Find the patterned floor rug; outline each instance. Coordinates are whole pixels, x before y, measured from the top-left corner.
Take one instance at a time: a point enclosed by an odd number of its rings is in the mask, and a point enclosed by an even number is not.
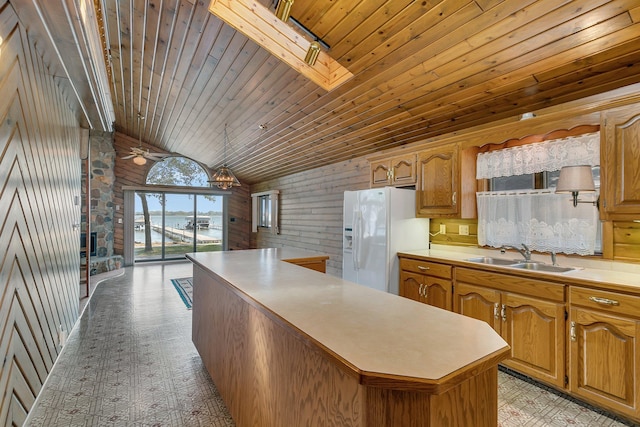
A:
[[[187,308],[190,309],[192,308],[193,286],[192,277],[186,277],[188,278],[171,279],[171,281]]]

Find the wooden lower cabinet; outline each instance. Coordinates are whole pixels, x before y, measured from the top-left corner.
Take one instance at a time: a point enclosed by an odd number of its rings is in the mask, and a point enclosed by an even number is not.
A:
[[[579,397],[637,420],[640,416],[640,394],[637,382],[640,369],[640,349],[638,341],[640,337],[640,297],[571,286],[570,297],[569,337],[570,392]]]
[[[524,276],[449,265],[418,258],[407,259],[400,257],[401,296],[444,308],[450,307],[457,313],[484,321],[500,334],[511,347],[510,357],[500,363],[510,368],[569,393],[570,395],[638,422],[640,418],[640,293],[612,291],[567,282],[532,279]],[[424,293],[425,287],[430,290],[426,298]],[[446,293],[452,291],[451,300]]]
[[[451,311],[452,309],[452,282],[451,277],[452,267],[447,265],[419,261],[401,258],[400,263],[400,274],[399,295],[408,298],[427,304]]]
[[[326,262],[329,257],[327,256],[319,256],[317,257],[305,258],[291,259],[283,260],[283,261],[313,270],[323,273],[326,273]]]
[[[466,283],[457,282],[455,287],[454,304],[454,311],[460,314],[487,322],[495,330],[500,332],[501,323],[500,312],[500,292],[489,288],[474,285]]]
[[[500,274],[461,268],[456,270],[456,280],[454,288],[454,312],[488,322],[511,347],[511,357],[502,362],[504,365],[537,379],[561,388],[565,388],[565,309],[563,285]],[[506,291],[517,288],[518,292]]]
[[[565,304],[514,294],[507,293],[502,295],[503,311],[504,316],[501,335],[512,347],[512,357],[505,361],[505,365],[538,379],[562,388],[566,387],[565,370]]]

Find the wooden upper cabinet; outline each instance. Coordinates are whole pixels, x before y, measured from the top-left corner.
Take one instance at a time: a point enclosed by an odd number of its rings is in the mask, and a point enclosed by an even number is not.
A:
[[[459,193],[459,145],[440,147],[423,151],[418,154],[418,182],[417,187],[416,214],[420,217],[456,217],[460,214],[458,201]]]
[[[391,158],[387,158],[371,161],[370,166],[371,174],[370,183],[372,188],[388,186],[410,186],[416,184],[416,153]]]
[[[640,104],[635,104],[602,112],[601,121],[601,213],[604,219],[621,220],[631,220],[640,218]]]

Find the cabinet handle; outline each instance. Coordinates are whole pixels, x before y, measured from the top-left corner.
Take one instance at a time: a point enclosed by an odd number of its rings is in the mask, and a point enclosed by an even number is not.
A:
[[[499,303],[495,303],[494,306],[494,317],[496,320],[499,319],[500,316],[499,311]]]
[[[575,341],[577,340],[576,331],[576,326],[575,322],[572,321],[570,324],[570,337],[571,341]]]
[[[390,168],[387,172],[387,176],[390,181],[393,181],[394,175],[394,168]]]
[[[589,297],[590,302],[591,301],[599,304],[611,306],[618,306],[619,302],[615,300],[593,296]]]
[[[456,204],[457,196],[457,192],[453,192],[452,197],[452,204],[454,205]]]
[[[423,297],[423,290],[424,284],[420,284],[419,289],[419,296],[422,297]]]
[[[507,305],[503,304],[501,310],[501,315],[503,322],[506,322],[507,318],[506,311],[506,306]]]
[[[418,269],[422,271],[427,271],[431,268],[423,266],[422,266],[418,265],[420,266],[417,266]]]

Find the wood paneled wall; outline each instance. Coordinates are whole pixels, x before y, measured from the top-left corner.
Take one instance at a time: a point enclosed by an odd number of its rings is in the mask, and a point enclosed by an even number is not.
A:
[[[69,106],[69,99],[61,91],[43,58],[10,4],[0,0],[0,248],[0,357],[4,360],[0,372],[0,425],[22,425],[61,349],[59,331],[69,332],[78,318],[79,294],[79,229],[73,227],[74,223],[80,223],[80,189],[81,167],[79,155],[80,140],[78,123]]]
[[[265,229],[260,229],[254,236],[254,246],[259,248],[274,247],[293,247],[322,253],[331,256],[327,263],[327,273],[338,276],[342,275],[342,263],[343,193],[347,190],[359,190],[369,188],[369,164],[364,157],[323,167],[254,185],[250,188],[252,193],[270,190],[280,190],[279,209],[280,234],[276,235]]]
[[[614,221],[612,223],[613,233],[613,248],[612,252],[613,259],[626,262],[640,262],[640,223],[632,222]]]
[[[114,195],[113,205],[119,205],[119,209],[114,212],[114,254],[124,255],[124,231],[123,224],[124,202],[124,196],[122,188],[127,186],[140,187],[145,184],[147,173],[153,165],[152,160],[141,166],[136,165],[130,160],[122,160],[123,156],[127,155],[131,147],[139,145],[139,141],[126,135],[116,132],[114,136],[114,147],[116,151]],[[229,249],[236,250],[250,248],[251,206],[248,185],[243,185],[232,189],[228,198],[229,219],[228,230]],[[165,152],[143,142],[141,146],[154,152]]]

